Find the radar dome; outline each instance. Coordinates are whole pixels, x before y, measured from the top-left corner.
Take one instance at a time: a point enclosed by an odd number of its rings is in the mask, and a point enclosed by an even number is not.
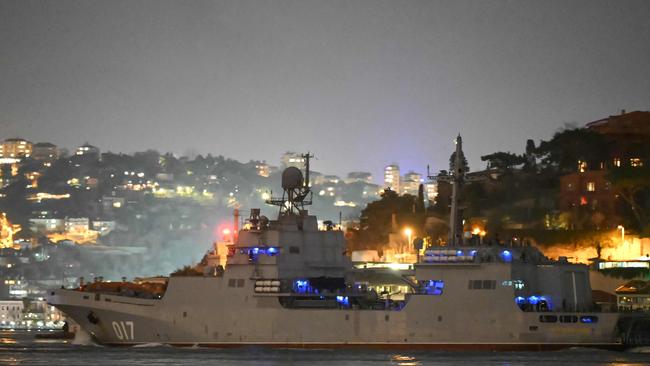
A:
[[[294,189],[299,188],[303,186],[303,174],[298,168],[294,167],[288,167],[283,171],[282,176],[282,189]]]

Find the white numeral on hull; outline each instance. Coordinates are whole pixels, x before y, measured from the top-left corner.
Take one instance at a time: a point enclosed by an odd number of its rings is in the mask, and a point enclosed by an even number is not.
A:
[[[120,340],[134,340],[134,323],[131,321],[118,321],[120,322],[113,321],[112,326],[116,336]],[[128,326],[129,331],[126,330]]]

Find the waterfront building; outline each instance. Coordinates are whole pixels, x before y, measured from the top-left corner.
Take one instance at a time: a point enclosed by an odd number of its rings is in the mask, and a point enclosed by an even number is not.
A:
[[[37,299],[26,302],[22,300],[0,300],[0,329],[60,329],[63,325],[64,316],[61,311],[52,306],[48,305],[46,301]]]
[[[33,218],[32,216],[29,220],[30,231],[34,232],[49,233],[63,231],[64,229],[64,220],[62,219],[53,217],[52,213],[48,211],[41,211],[33,213]]]
[[[32,153],[32,143],[28,141],[21,138],[11,138],[4,140],[0,146],[0,158],[14,158],[19,159],[23,158],[30,157]]]
[[[632,280],[620,286],[615,290],[617,297],[617,302],[619,310],[624,311],[650,311],[650,281],[636,280]]]
[[[650,139],[650,112],[638,111],[627,113],[623,110],[619,115],[611,116],[595,121],[586,124],[586,128],[604,135],[615,144],[606,161],[592,162],[591,166],[585,161],[576,161],[576,172],[562,176],[560,180],[559,209],[570,212],[583,208],[591,211],[597,227],[615,227],[620,223],[619,202],[619,192],[612,188],[611,184],[607,179],[608,171],[621,167],[637,168],[647,164],[647,144]]]
[[[393,164],[386,166],[384,172],[384,188],[389,188],[399,194],[401,193],[401,187],[400,183],[401,178],[399,166],[394,163]]]
[[[24,306],[23,300],[0,300],[0,327],[5,328],[14,327],[21,324],[22,317]]]
[[[601,212],[611,221],[609,226],[619,222],[616,216],[616,194],[613,190],[610,182],[606,178],[607,170],[586,170],[582,172],[577,172],[560,177],[560,190],[559,205],[561,210],[568,211],[582,207],[587,208],[595,212]]]
[[[650,111],[635,111],[627,113],[622,109],[621,114],[608,117],[585,124],[587,128],[602,134],[615,141],[616,148],[606,165],[623,166],[627,164],[631,166],[638,166],[644,163],[639,155],[639,148],[643,148],[650,140]],[[588,167],[592,169],[597,167]]]
[[[70,233],[81,232],[86,232],[89,228],[89,219],[86,217],[73,218],[71,217],[65,219],[64,226],[65,231]]]
[[[81,157],[94,160],[99,160],[100,156],[100,150],[99,148],[89,144],[90,143],[86,143],[81,146],[80,146],[76,149],[75,154],[77,157]]]
[[[33,145],[32,150],[32,157],[36,160],[40,161],[44,163],[51,163],[56,160],[59,156],[59,152],[57,146],[51,143],[45,142],[40,142]]]

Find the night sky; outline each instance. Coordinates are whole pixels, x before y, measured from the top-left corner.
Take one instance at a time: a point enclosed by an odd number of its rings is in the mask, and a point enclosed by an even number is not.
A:
[[[392,162],[423,173],[429,163],[433,170],[446,169],[456,133],[463,134],[471,170],[485,168],[479,156],[499,150],[522,152],[527,138],[546,139],[567,123],[578,125],[626,110],[650,110],[650,1],[376,1],[102,1],[57,1],[0,1],[0,138],[22,137],[35,142],[46,141],[71,149],[87,141],[109,151],[134,152],[151,148],[181,154],[210,152],[242,160],[265,159],[276,166],[284,150],[311,151],[318,155],[313,169],[342,175],[352,170],[370,170],[379,182],[383,166]]]

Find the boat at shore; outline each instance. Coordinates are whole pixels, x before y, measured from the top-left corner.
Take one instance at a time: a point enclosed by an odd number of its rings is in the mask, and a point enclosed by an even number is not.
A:
[[[309,186],[309,155],[305,174],[295,167],[287,168],[282,175],[283,196],[267,202],[280,207],[277,220],[268,220],[255,208],[228,251],[226,267],[216,266],[211,270],[134,284],[129,282],[95,283],[72,289],[56,289],[49,292],[48,301],[75,321],[99,343],[109,345],[130,345],[162,343],[180,346],[238,347],[247,345],[298,348],[380,347],[385,348],[467,350],[548,350],[579,346],[610,348],[623,348],[618,313],[601,311],[592,302],[588,266],[548,259],[536,248],[528,246],[473,245],[465,246],[452,240],[448,245],[428,247],[418,262],[404,268],[354,267],[347,256],[343,232],[332,225],[320,229],[316,218],[304,208],[312,201]],[[406,290],[399,294],[381,290],[388,285],[397,285]]]

